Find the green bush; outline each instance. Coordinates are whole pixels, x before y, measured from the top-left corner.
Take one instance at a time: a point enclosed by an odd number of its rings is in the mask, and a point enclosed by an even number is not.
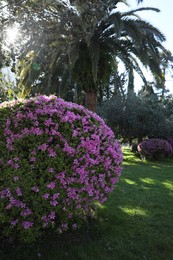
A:
[[[0,227],[4,235],[16,237],[24,241],[32,241],[37,237],[41,235],[46,228],[53,228],[58,232],[62,232],[68,229],[75,229],[93,213],[93,206],[96,201],[103,203],[107,198],[109,193],[113,190],[121,171],[122,154],[120,146],[115,139],[112,131],[105,125],[104,121],[95,114],[87,110],[83,107],[64,101],[54,96],[38,96],[38,97],[23,101],[6,102],[0,105],[0,116],[1,120],[0,133],[0,218]]]

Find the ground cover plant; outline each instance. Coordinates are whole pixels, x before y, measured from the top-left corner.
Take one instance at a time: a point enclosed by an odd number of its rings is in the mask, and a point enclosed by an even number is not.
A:
[[[117,185],[107,202],[99,206],[98,217],[86,226],[79,230],[60,235],[47,233],[43,240],[28,246],[20,244],[7,243],[1,240],[0,247],[0,253],[1,259],[38,259],[51,259],[49,260],[60,259],[64,260],[70,259],[95,260],[99,259],[103,260],[126,259],[147,259],[154,260],[158,259],[169,260],[173,260],[173,202],[173,160],[157,161],[152,162],[142,161],[131,153],[129,149],[124,149],[124,159],[123,172]]]
[[[1,212],[0,217],[0,227],[3,234],[10,238],[19,239],[27,242],[31,242],[41,235],[46,228],[55,229],[56,233],[61,233],[69,229],[75,230],[89,217],[93,215],[96,202],[102,203],[106,201],[109,194],[113,190],[121,172],[122,153],[121,148],[112,131],[104,122],[100,117],[81,106],[67,102],[54,96],[39,96],[26,100],[7,102],[0,104],[0,117],[2,123],[0,127],[0,208]]]

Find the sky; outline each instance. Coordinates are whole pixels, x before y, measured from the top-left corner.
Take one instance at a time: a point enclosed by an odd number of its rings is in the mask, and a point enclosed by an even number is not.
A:
[[[137,5],[137,1],[135,0],[129,0],[128,2],[130,5],[130,9],[135,9],[141,7],[154,7],[160,9],[159,13],[151,11],[143,11],[138,13],[142,19],[143,19],[149,22],[156,27],[165,35],[166,39],[165,43],[163,45],[169,50],[173,53],[173,0],[144,0],[142,4]],[[173,77],[172,78],[170,72],[166,77],[166,86],[173,94]],[[136,84],[134,85],[141,85],[142,83],[138,76],[137,78],[136,76]],[[126,9],[124,3],[121,8]],[[172,72],[172,76],[173,76],[173,71]]]
[[[173,53],[173,6],[173,1],[171,0],[144,0],[142,4],[136,5],[136,0],[129,0],[129,4],[130,3],[132,8],[137,6],[138,7],[154,7],[160,9],[160,13],[158,13],[151,11],[140,12],[140,16],[144,19],[148,21],[153,25],[159,29],[166,37],[165,47],[167,48]]]

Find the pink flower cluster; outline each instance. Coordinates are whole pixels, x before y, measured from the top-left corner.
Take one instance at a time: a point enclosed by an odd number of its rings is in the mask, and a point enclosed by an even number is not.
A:
[[[7,219],[10,225],[19,230],[25,229],[40,230],[53,224],[61,230],[66,230],[70,225],[73,230],[77,228],[77,219],[85,219],[90,213],[92,205],[96,201],[103,203],[107,198],[109,193],[113,191],[115,185],[118,181],[121,171],[122,155],[121,148],[114,136],[111,130],[100,117],[81,106],[67,102],[54,96],[40,96],[24,101],[1,104],[0,109],[0,113],[4,110],[9,110],[8,116],[5,120],[5,125],[3,125],[1,141],[3,148],[0,168],[2,179],[2,184],[0,188],[0,204],[4,205],[4,216],[8,215]]]

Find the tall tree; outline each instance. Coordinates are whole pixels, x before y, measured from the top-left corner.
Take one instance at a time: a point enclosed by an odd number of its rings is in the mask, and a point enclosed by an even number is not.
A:
[[[146,95],[146,92],[137,96],[133,93],[125,96],[125,99],[120,96],[115,96],[110,99],[103,102],[103,106],[100,114],[107,122],[119,137],[121,139],[125,142],[132,142],[132,140],[136,139],[140,142],[143,138],[150,137],[156,137],[168,138],[173,137],[173,116],[172,118],[173,112],[173,100],[171,96],[165,98],[163,103],[161,99],[155,94]]]
[[[38,75],[47,76],[47,87],[57,79],[62,82],[62,77],[59,63],[68,72],[69,85],[71,81],[77,84],[78,88],[85,91],[86,95],[86,106],[95,112],[96,102],[96,97],[98,90],[108,84],[118,65],[120,60],[124,63],[125,68],[129,74],[129,89],[132,89],[133,83],[133,72],[137,71],[145,82],[145,78],[140,67],[141,62],[145,66],[150,68],[151,72],[159,78],[162,77],[160,66],[161,62],[160,51],[165,52],[162,42],[166,39],[162,33],[156,28],[149,23],[139,18],[136,14],[142,11],[153,11],[160,12],[155,8],[140,8],[126,12],[119,12],[117,4],[121,2],[127,3],[127,1],[114,0],[84,1],[79,0],[69,1],[56,1],[50,0],[46,2],[42,0],[30,1],[15,0],[17,1],[7,1],[9,11],[21,24],[24,31],[27,32],[28,38],[23,49],[22,58],[24,59],[30,50],[33,52],[33,57],[24,77],[24,83],[28,85],[28,81],[33,81],[37,79]],[[37,66],[37,73],[31,71],[36,71]]]

